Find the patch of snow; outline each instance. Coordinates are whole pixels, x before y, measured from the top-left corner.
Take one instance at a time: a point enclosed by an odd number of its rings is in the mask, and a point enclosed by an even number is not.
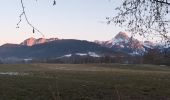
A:
[[[121,48],[124,48],[124,45],[120,45]]]
[[[160,67],[165,67],[167,65],[160,65]]]
[[[139,55],[141,54],[135,51],[131,53],[128,53],[133,56],[134,55]]]
[[[32,61],[32,59],[24,59],[24,62],[28,62]]]
[[[145,47],[152,49],[154,47],[144,44]]]
[[[73,55],[71,54],[67,54],[67,55],[62,56],[64,57],[71,57]]]
[[[102,57],[94,52],[88,52],[89,56],[94,57]]]
[[[87,53],[76,53],[76,55],[83,56],[87,56]]]
[[[25,73],[17,72],[0,72],[0,75],[6,75],[15,76],[22,75],[20,76],[29,75],[29,73]]]
[[[143,45],[148,48],[152,49],[157,45],[149,41],[144,41]]]
[[[72,56],[72,54],[68,54],[64,55],[60,57],[57,58],[62,58],[67,57],[68,58]]]
[[[128,41],[126,38],[125,43],[129,43],[129,39]]]

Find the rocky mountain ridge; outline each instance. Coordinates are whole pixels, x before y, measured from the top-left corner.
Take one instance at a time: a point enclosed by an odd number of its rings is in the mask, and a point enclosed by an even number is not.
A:
[[[126,34],[128,33],[123,32],[119,32],[117,35],[110,40],[106,41],[95,41],[95,43],[99,44],[106,47],[111,48],[115,50],[117,50],[125,52],[131,54],[141,54],[145,52],[147,48],[148,49],[153,48],[157,45],[150,41],[143,41],[145,42],[139,41],[139,40],[132,37],[130,37]]]
[[[41,44],[54,41],[59,40],[58,38],[48,38],[50,39],[43,38],[39,38],[37,39],[32,37],[30,38],[29,38],[23,41],[20,45],[33,46],[34,45]]]

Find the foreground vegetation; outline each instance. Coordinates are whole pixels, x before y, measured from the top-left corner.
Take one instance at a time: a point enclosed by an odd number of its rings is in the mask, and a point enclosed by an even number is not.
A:
[[[20,64],[18,65],[0,65],[0,100],[170,100],[170,66],[141,65],[131,65],[109,64],[60,64]]]

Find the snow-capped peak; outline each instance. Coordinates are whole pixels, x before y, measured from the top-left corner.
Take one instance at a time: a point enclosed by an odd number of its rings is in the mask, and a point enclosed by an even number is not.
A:
[[[101,44],[104,46],[115,49],[122,50],[122,49],[124,50],[134,52],[132,51],[139,52],[145,51],[143,45],[144,44],[140,41],[132,37],[130,37],[129,38],[128,33],[124,32],[119,32],[115,37],[108,41],[102,42],[98,42],[99,45],[99,43],[103,43],[105,44]]]
[[[129,39],[128,35],[126,34],[128,33],[123,32],[119,32],[114,38],[107,42],[113,45],[120,45],[118,44],[122,45],[123,42],[124,43],[128,43]],[[122,46],[122,47],[123,47],[124,46]]]

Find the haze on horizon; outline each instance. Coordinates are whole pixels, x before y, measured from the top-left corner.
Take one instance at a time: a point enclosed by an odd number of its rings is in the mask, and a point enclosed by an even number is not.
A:
[[[77,39],[93,41],[94,40],[108,40],[112,38],[119,32],[124,30],[120,28],[113,25],[108,25],[105,23],[101,23],[105,21],[106,21],[105,18],[114,14],[114,9],[122,2],[118,1],[98,0],[74,0],[70,1],[66,0],[57,0],[57,2],[56,6],[52,6],[52,2],[49,0],[37,1],[30,1],[24,0],[24,1],[26,12],[30,22],[36,27],[40,30],[42,31],[45,36],[45,38],[55,37],[67,39]],[[43,37],[38,33],[32,33],[32,30],[30,26],[26,23],[24,19],[22,21],[18,30],[16,27],[18,25],[16,25],[19,20],[19,16],[22,11],[21,10],[20,0],[14,1],[15,0],[9,1],[3,0],[0,5],[0,11],[1,15],[0,24],[1,29],[0,32],[1,37],[0,38],[0,43],[1,45],[5,43],[19,43],[26,39],[30,37],[39,38]]]

